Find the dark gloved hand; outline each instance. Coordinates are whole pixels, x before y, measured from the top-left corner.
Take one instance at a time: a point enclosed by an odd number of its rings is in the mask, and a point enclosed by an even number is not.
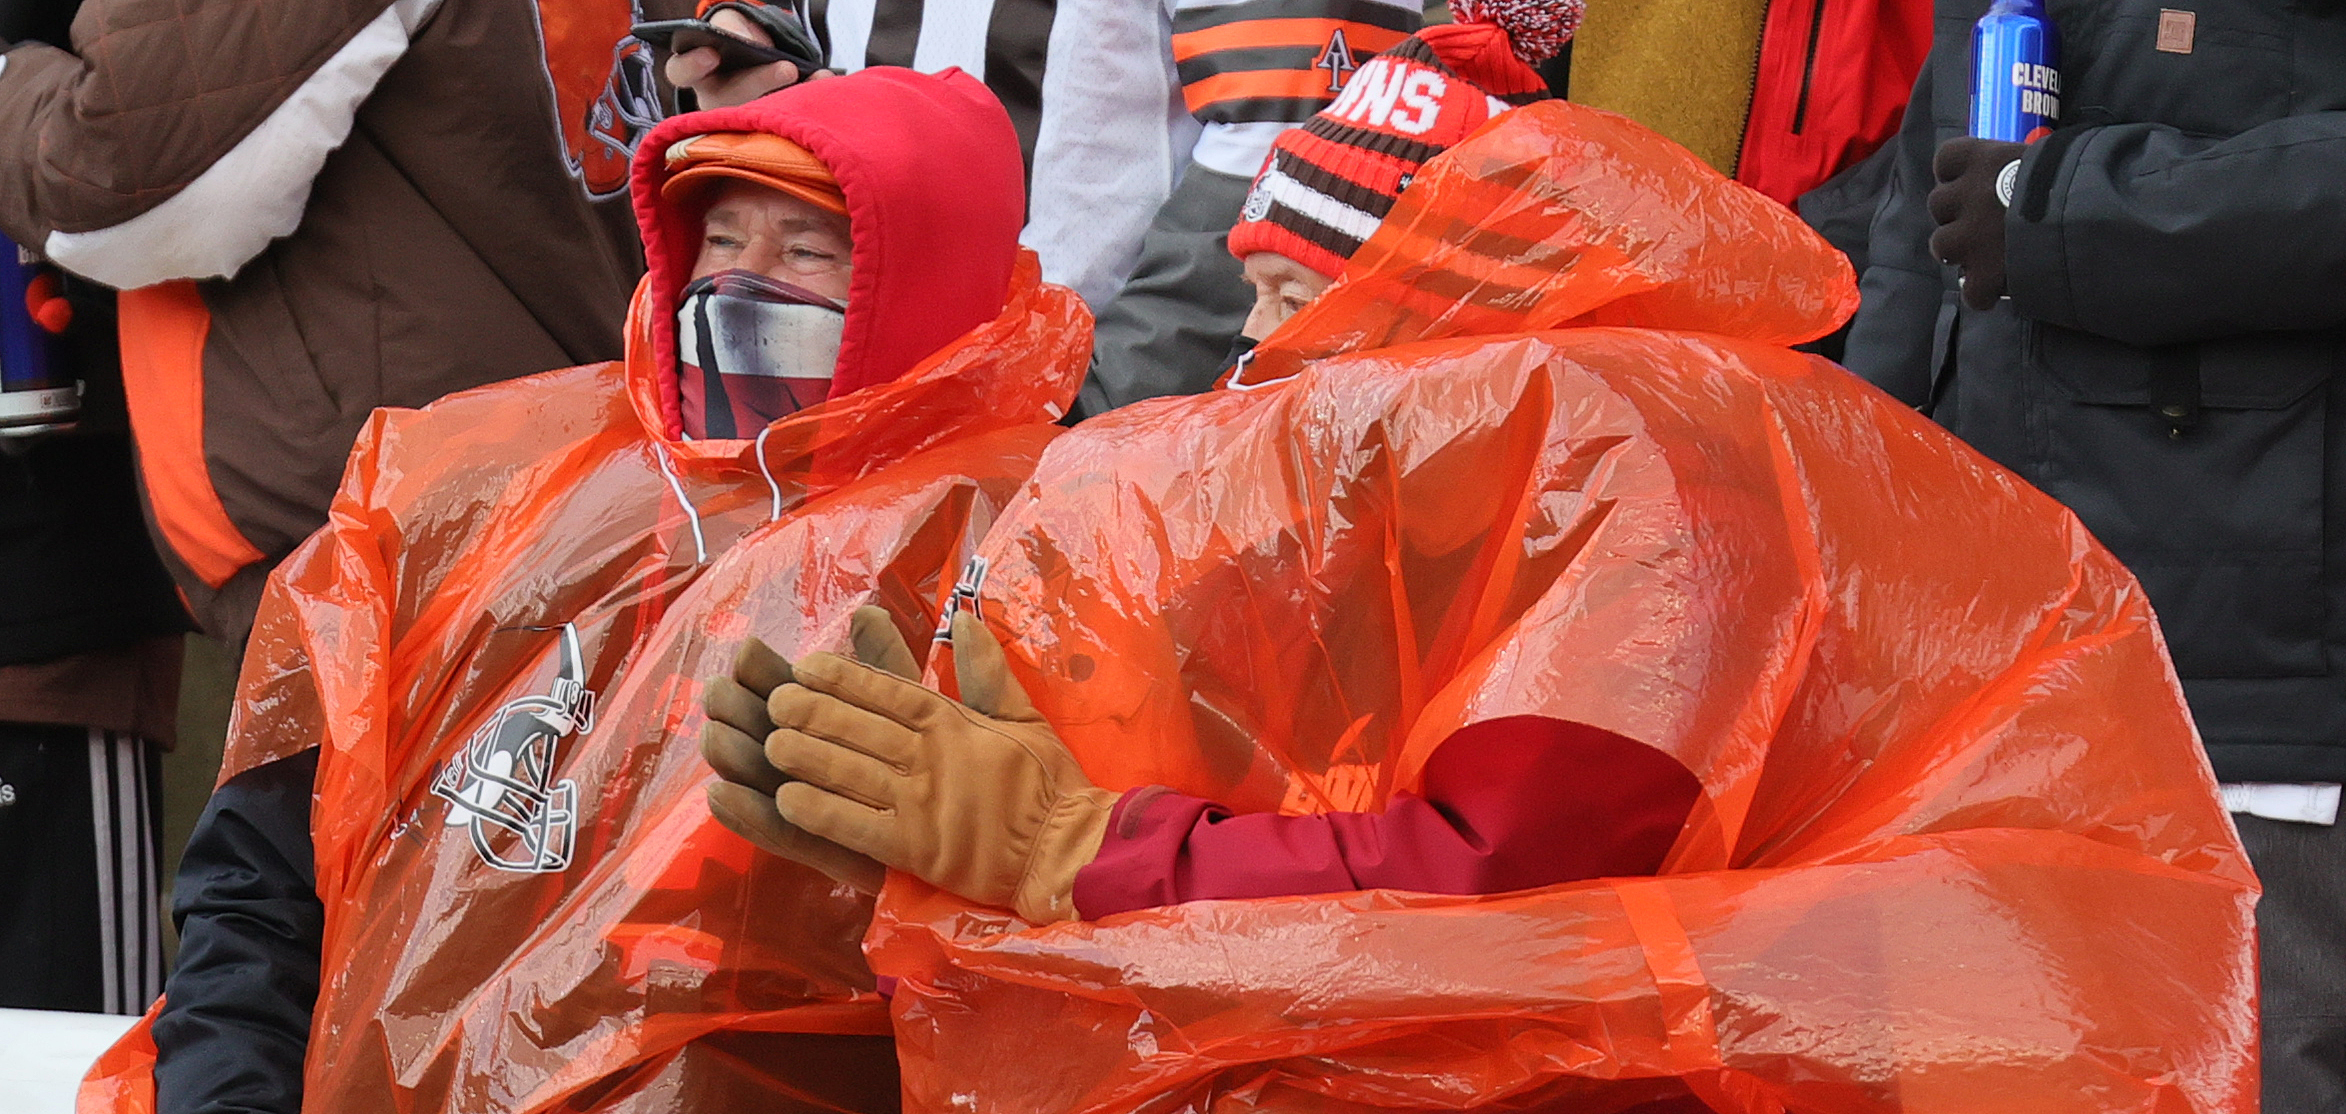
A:
[[[964,611],[951,627],[960,702],[912,682],[830,654],[811,654],[794,665],[795,682],[775,690],[767,711],[778,728],[767,738],[766,757],[791,778],[776,793],[787,822],[973,901],[1005,907],[1038,924],[1075,918],[1071,889],[1076,873],[1097,855],[1117,794],[1094,786],[1009,672],[1003,649],[983,624]]]
[[[1990,310],[2006,292],[2005,219],[2016,184],[2020,160],[2027,147],[2022,144],[1965,137],[1946,141],[1936,152],[1933,168],[1938,183],[1927,199],[1928,211],[1938,225],[1929,243],[1935,257],[1960,269],[1963,299],[1973,310]]]
[[[793,676],[789,662],[759,639],[751,638],[742,645],[731,674],[710,678],[704,686],[704,705],[709,717],[702,734],[702,754],[721,779],[707,789],[710,812],[724,826],[767,852],[808,866],[867,893],[877,893],[886,869],[872,859],[814,836],[784,821],[774,795],[787,778],[766,759],[763,740],[774,730],[766,705],[773,690],[791,683]],[[857,659],[906,679],[918,677],[918,665],[886,612],[873,606],[859,609],[850,624]]]

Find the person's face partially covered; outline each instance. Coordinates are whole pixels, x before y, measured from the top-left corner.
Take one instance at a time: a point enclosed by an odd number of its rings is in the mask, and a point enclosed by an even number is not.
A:
[[[1264,251],[1249,255],[1243,263],[1244,276],[1255,292],[1255,301],[1241,334],[1249,340],[1260,341],[1333,284],[1331,279],[1285,255]]]
[[[845,215],[762,183],[721,179],[711,187],[692,273],[681,291],[677,316],[680,401],[686,411],[685,432],[691,437],[747,437],[771,422],[826,400],[842,345],[852,269],[852,231]]]
[[[752,271],[836,301],[846,300],[850,286],[852,245],[847,218],[785,193],[743,180],[719,185],[704,218],[703,240],[690,278],[695,280],[727,269]]]

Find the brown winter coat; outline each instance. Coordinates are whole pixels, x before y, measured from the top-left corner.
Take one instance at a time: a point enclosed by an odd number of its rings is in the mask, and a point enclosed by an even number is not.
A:
[[[649,51],[623,39],[632,15],[627,0],[329,0],[280,5],[234,0],[86,0],[73,29],[74,52],[21,43],[0,56],[0,232],[83,275],[123,288],[124,367],[151,523],[191,609],[211,632],[241,643],[268,570],[321,523],[357,431],[376,406],[418,406],[456,389],[620,355],[619,320],[641,262],[624,196],[628,147],[662,112]]]

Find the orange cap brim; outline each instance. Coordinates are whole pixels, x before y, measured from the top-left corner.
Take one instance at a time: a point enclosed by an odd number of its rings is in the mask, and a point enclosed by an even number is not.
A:
[[[709,133],[680,142],[667,155],[672,174],[661,186],[662,200],[679,201],[721,179],[745,181],[770,188],[836,214],[846,215],[846,201],[838,183],[823,163],[800,145],[776,135],[761,133]]]
[[[713,165],[693,168],[670,178],[662,187],[662,199],[679,202],[702,188],[714,185],[719,179],[745,181],[765,186],[840,215],[846,215],[845,199],[834,183],[827,188],[793,179],[736,167]]]

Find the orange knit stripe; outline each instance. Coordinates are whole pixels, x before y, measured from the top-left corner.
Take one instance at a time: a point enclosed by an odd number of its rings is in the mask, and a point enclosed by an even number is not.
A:
[[[1186,104],[1193,114],[1222,101],[1283,98],[1327,99],[1332,95],[1327,91],[1328,75],[1318,70],[1282,70],[1278,71],[1247,71],[1216,75],[1185,86],[1183,91]]]

